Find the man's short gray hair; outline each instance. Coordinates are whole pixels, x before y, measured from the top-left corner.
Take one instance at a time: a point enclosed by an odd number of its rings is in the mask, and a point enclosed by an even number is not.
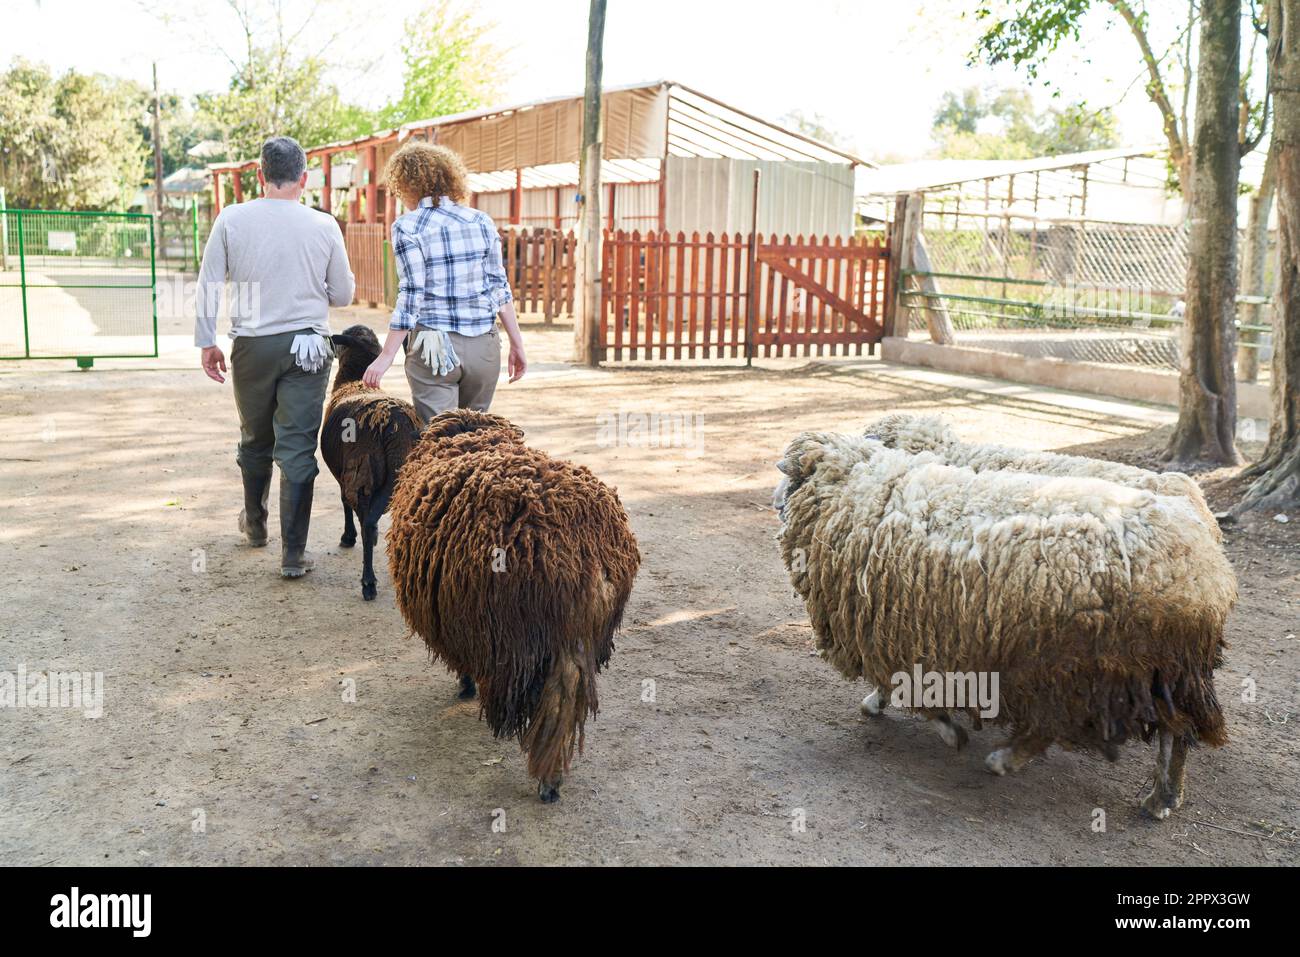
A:
[[[285,136],[278,136],[265,141],[261,151],[261,166],[264,179],[275,186],[283,186],[296,183],[306,169],[306,156],[304,150],[295,139]]]

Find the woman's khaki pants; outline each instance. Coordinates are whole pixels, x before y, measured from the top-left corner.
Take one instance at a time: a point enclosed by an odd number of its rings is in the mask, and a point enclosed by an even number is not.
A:
[[[404,368],[417,412],[425,423],[440,412],[462,407],[487,412],[493,398],[501,367],[501,349],[499,336],[496,328],[477,336],[465,336],[455,332],[448,333],[454,350],[460,362],[449,374],[439,376],[424,360],[418,351],[410,348],[419,327],[408,335]]]

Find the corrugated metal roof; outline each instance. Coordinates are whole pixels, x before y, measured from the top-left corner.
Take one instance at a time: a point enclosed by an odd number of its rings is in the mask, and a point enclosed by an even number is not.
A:
[[[1017,160],[956,160],[952,159],[924,160],[883,166],[857,171],[855,192],[861,196],[892,195],[956,185],[999,177],[1080,167],[1115,160],[1158,155],[1161,148],[1149,146],[1107,149]]]
[[[875,168],[872,163],[838,147],[764,119],[673,80],[655,81],[603,88],[602,94],[658,89],[667,90],[669,99],[665,152],[671,155],[769,160],[791,160],[847,163],[868,169]],[[541,98],[521,103],[476,110],[407,123],[398,128],[379,131],[365,137],[306,147],[309,156],[346,151],[395,139],[404,140],[416,131],[496,119],[546,105],[583,100],[582,93]],[[208,170],[220,172],[245,169],[256,165],[256,158],[208,165]],[[660,158],[656,157],[633,157],[621,162]],[[536,185],[568,185],[542,181]]]

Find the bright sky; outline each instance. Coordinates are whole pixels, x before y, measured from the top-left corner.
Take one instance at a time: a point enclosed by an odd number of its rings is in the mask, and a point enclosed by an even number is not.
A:
[[[856,0],[735,0],[609,0],[604,81],[611,85],[663,78],[675,79],[772,120],[793,109],[820,115],[866,157],[897,159],[918,156],[929,150],[931,117],[944,91],[972,85],[1031,85],[1013,72],[967,67],[966,56],[978,28],[960,12],[975,6],[973,0]],[[0,35],[0,64],[20,55],[64,69],[114,73],[150,83],[150,64],[157,59],[162,87],[188,94],[225,86],[232,69],[221,48],[234,51],[241,43],[237,19],[223,0],[6,0],[5,29]],[[291,28],[309,20],[298,41],[304,52],[323,52],[346,95],[373,107],[400,90],[401,21],[423,1],[284,0]],[[482,0],[482,16],[495,22],[495,41],[504,48],[505,103],[582,90],[588,0]],[[1058,55],[1044,73],[1068,97],[1086,96],[1091,104],[1117,106],[1125,143],[1145,146],[1162,141],[1156,114],[1144,96],[1134,43],[1122,27],[1105,28],[1105,17],[1093,17],[1079,55]],[[1166,7],[1175,22],[1186,0],[1152,0],[1152,8]]]

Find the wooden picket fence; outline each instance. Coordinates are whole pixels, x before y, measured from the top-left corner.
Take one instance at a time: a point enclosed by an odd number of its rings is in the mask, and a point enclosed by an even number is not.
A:
[[[500,229],[503,260],[518,312],[543,313],[545,322],[552,322],[557,316],[574,314],[577,239],[572,231],[564,232],[555,228],[511,229]]]
[[[572,316],[574,312],[576,255],[577,242],[574,233],[550,228],[523,229],[501,228],[503,262],[518,311],[522,314],[540,312],[548,323],[560,316]],[[391,251],[388,247],[389,228],[380,223],[347,223],[345,233],[345,244],[356,282],[355,302],[395,306],[396,276]]]
[[[718,236],[680,233],[606,231],[603,247],[601,344],[607,359],[692,359],[862,354],[864,345],[871,352],[882,336],[881,322],[889,289],[888,247],[880,240],[760,236],[756,242],[741,234]]]
[[[386,294],[384,250],[387,233],[386,226],[378,223],[348,223],[344,235],[349,262],[354,275],[356,288],[353,300],[360,303],[393,305]]]

